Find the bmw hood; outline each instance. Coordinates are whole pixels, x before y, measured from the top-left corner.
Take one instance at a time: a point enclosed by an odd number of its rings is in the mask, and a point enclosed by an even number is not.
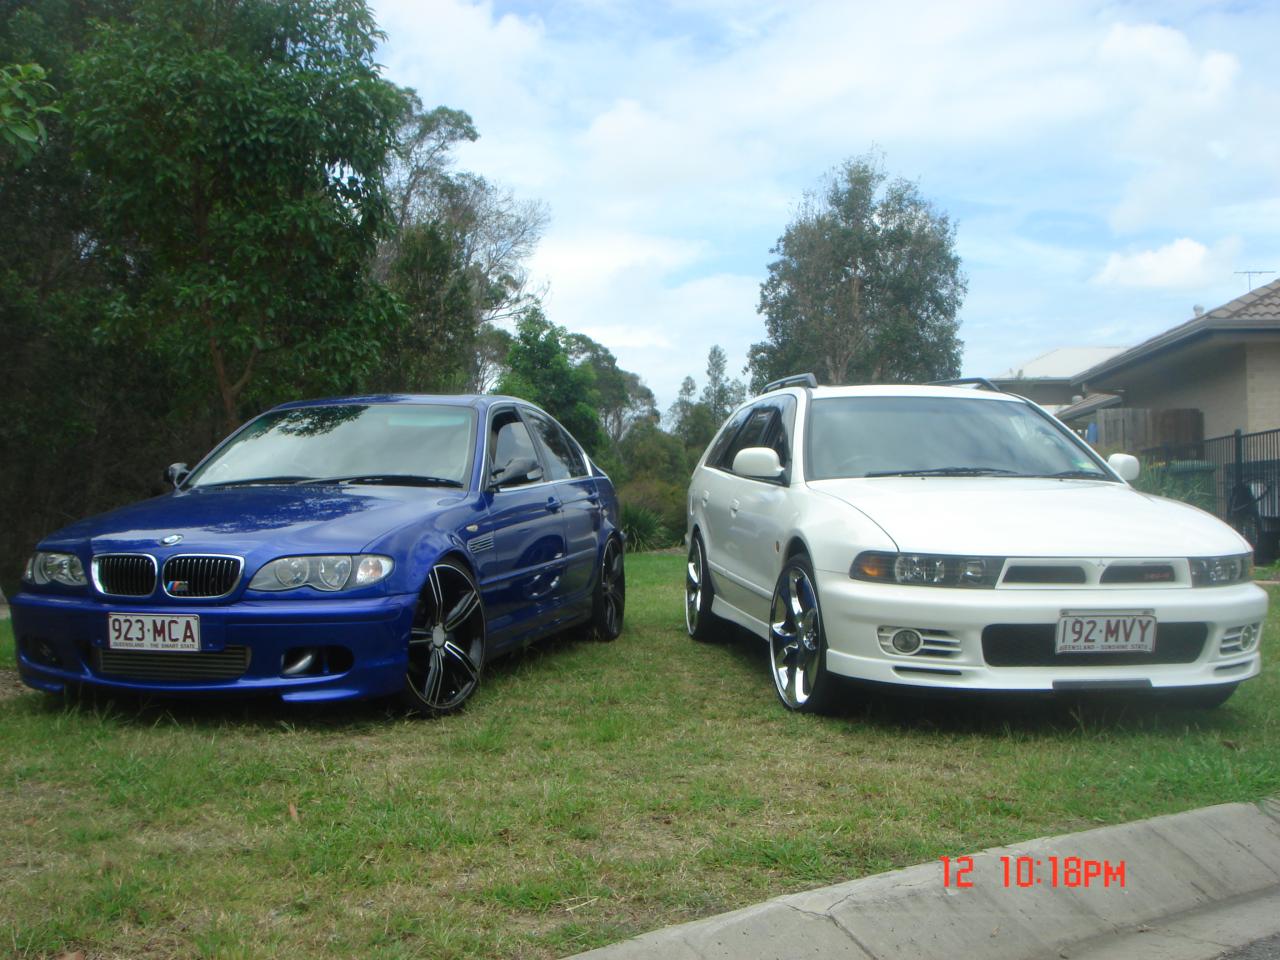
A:
[[[1127,485],[1113,482],[1030,478],[980,478],[894,477],[809,481],[809,487],[855,508],[881,527],[902,551],[967,555],[1046,557],[1176,557],[1236,554],[1250,551],[1249,544],[1214,516],[1186,504],[1138,492]]]
[[[264,485],[197,489],[169,494],[80,521],[44,539],[44,548],[73,547],[88,543],[92,553],[154,549],[158,546],[247,555],[265,544],[278,553],[360,552],[367,545],[412,522],[420,521],[462,500],[461,491],[402,487],[290,485]]]

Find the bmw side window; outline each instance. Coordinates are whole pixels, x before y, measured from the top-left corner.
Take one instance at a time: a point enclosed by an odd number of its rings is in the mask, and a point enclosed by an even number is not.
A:
[[[527,428],[514,410],[504,410],[494,415],[490,436],[489,480],[500,480],[502,486],[516,486],[540,481],[544,479],[537,451]]]
[[[575,444],[565,431],[547,417],[536,411],[524,410],[523,417],[532,427],[546,454],[549,480],[558,480],[585,476],[587,472],[585,463]]]

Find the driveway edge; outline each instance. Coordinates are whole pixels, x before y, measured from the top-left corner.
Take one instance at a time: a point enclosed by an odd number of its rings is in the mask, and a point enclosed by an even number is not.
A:
[[[856,960],[939,959],[978,955],[987,960],[1069,957],[1095,951],[1110,938],[1140,934],[1188,914],[1202,916],[1280,895],[1280,797],[1254,804],[1233,803],[986,850],[973,855],[968,887],[957,886],[954,861],[950,886],[944,886],[942,862],[927,863],[804,893],[789,895],[715,917],[654,931],[633,939],[578,955],[577,960],[639,960],[643,958],[694,960],[824,957]],[[1205,940],[1198,947],[1207,958],[1243,941]],[[1111,869],[1108,883],[1103,872],[1083,884],[1087,861],[1105,862]],[[1017,886],[1018,867],[1035,874],[1029,886]],[[1052,874],[1054,857],[1059,868],[1056,886]],[[1123,885],[1115,873],[1123,863]],[[1004,886],[1007,862],[1011,882]]]

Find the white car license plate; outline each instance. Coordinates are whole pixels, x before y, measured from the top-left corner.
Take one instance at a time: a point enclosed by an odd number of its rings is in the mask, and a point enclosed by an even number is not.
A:
[[[1058,622],[1055,653],[1096,652],[1154,652],[1157,619],[1149,613],[1116,614],[1112,613],[1072,613],[1064,611]]]
[[[133,613],[109,612],[107,646],[114,650],[200,651],[200,630],[199,617],[194,615],[153,615]]]

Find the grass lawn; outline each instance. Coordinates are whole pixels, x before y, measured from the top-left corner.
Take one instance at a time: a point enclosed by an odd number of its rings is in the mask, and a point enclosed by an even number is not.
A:
[[[1247,683],[1223,709],[1204,713],[1138,708],[1067,708],[1039,703],[857,699],[838,717],[789,716],[776,702],[760,647],[746,637],[721,645],[698,645],[684,637],[680,556],[629,556],[628,629],[614,645],[557,641],[492,666],[481,691],[463,714],[437,721],[409,721],[379,704],[301,710],[277,705],[104,703],[65,706],[14,685],[9,624],[0,630],[0,953],[29,958],[77,948],[91,957],[554,957],[769,897],[996,844],[1280,792],[1280,623],[1270,620],[1265,676]]]

